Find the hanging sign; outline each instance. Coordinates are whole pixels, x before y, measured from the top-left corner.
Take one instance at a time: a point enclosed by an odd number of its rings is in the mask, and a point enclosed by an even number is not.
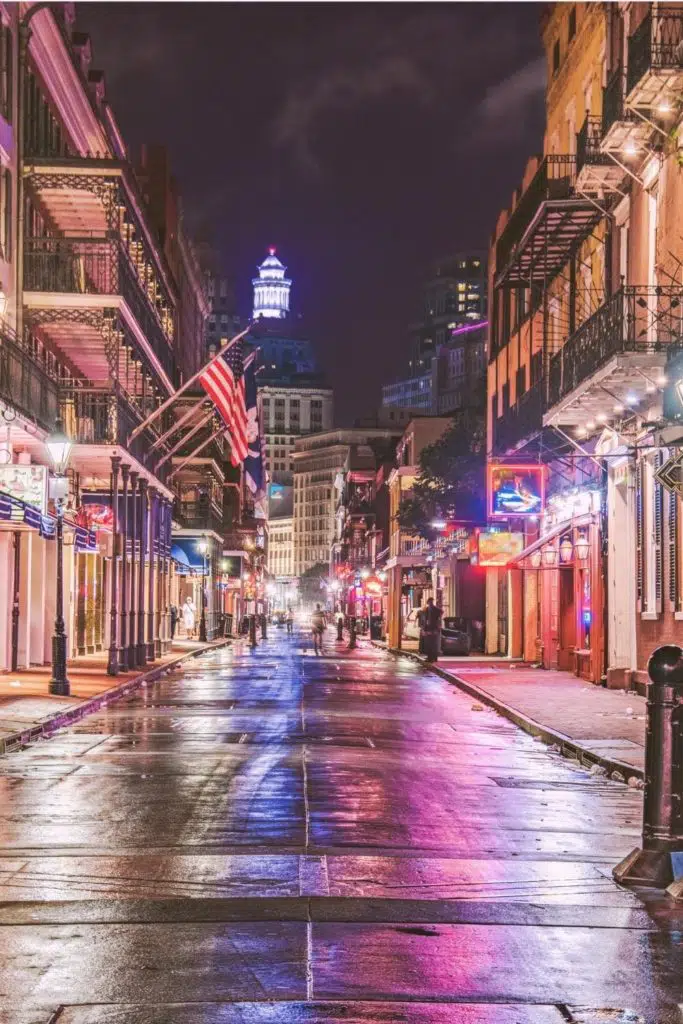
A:
[[[0,491],[38,509],[44,514],[47,507],[47,470],[45,466],[33,465],[10,464],[12,465],[0,465]]]

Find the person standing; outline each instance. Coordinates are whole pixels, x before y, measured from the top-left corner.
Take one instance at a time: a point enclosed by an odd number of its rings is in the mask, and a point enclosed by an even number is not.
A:
[[[287,612],[286,617],[287,635],[293,635],[293,624],[294,620],[293,613],[290,607]]]
[[[170,608],[170,629],[171,639],[173,639],[176,631],[178,619],[178,609],[176,605],[172,604]]]
[[[325,616],[319,603],[317,603],[311,618],[311,628],[314,650],[316,657],[322,653],[322,642],[325,625]]]
[[[336,615],[337,637],[338,642],[343,640],[343,635],[344,617],[343,613],[340,609]]]
[[[182,607],[182,614],[185,631],[188,638],[193,639],[194,637],[196,617],[195,612],[195,605],[191,597],[188,595]]]
[[[431,596],[420,615],[420,631],[421,647],[428,663],[436,663],[440,650],[441,628],[442,612],[441,608],[435,605],[434,600]]]

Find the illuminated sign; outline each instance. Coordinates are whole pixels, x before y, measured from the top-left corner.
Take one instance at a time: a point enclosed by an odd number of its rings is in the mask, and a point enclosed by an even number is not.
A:
[[[0,492],[10,496],[39,509],[44,514],[46,510],[47,496],[47,470],[45,466],[14,464],[10,465],[0,465]]]
[[[488,513],[490,518],[507,518],[537,516],[541,514],[544,508],[546,467],[538,464],[510,465],[489,463],[487,471],[488,495]]]
[[[522,552],[524,548],[524,535],[520,532],[496,531],[481,531],[478,536],[478,565],[483,566],[506,566],[517,558]]]
[[[370,576],[363,581],[364,588],[366,593],[371,596],[381,596],[382,592],[382,581],[376,576]]]

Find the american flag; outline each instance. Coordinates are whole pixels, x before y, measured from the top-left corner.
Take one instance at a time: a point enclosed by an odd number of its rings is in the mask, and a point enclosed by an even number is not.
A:
[[[199,380],[202,386],[212,400],[226,427],[231,446],[231,461],[234,466],[241,464],[247,456],[248,449],[247,438],[247,414],[245,402],[245,391],[242,338],[208,366],[201,375]]]

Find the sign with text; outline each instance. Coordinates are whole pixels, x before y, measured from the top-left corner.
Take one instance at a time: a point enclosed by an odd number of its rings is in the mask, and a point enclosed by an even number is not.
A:
[[[46,466],[13,464],[11,465],[0,465],[0,491],[27,504],[31,505],[39,509],[42,513],[46,513],[47,499],[47,470]]]

